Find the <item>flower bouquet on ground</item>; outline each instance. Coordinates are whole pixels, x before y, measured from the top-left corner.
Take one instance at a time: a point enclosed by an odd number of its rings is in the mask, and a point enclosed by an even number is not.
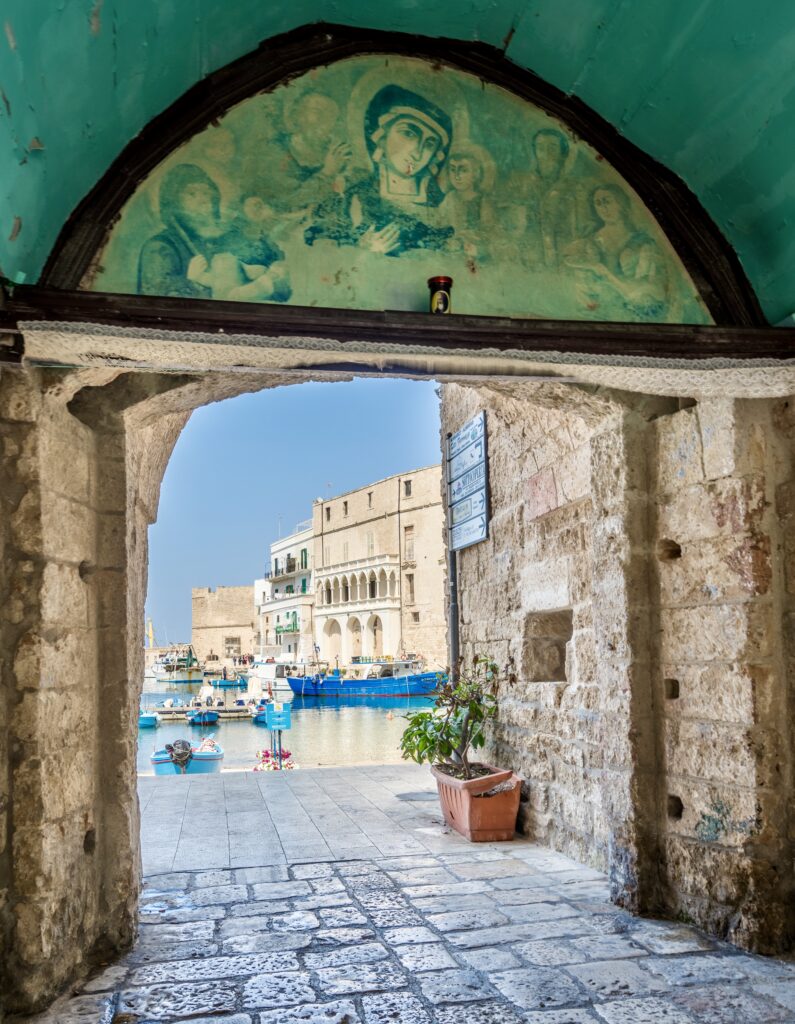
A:
[[[261,751],[257,751],[255,755],[258,760],[257,764],[253,767],[253,771],[279,771],[280,767],[279,763],[278,752],[267,748]],[[282,748],[281,755],[281,770],[295,770],[298,766],[293,762],[291,752],[285,748]]]
[[[491,841],[513,839],[520,797],[521,779],[510,769],[502,770],[489,765],[470,761],[469,752],[485,746],[485,725],[497,716],[496,681],[498,667],[488,656],[475,656],[470,672],[463,672],[457,682],[449,681],[437,689],[433,710],[413,712],[406,716],[409,723],[401,738],[401,750],[404,758],[429,764],[436,781],[443,813],[447,824],[472,841]]]

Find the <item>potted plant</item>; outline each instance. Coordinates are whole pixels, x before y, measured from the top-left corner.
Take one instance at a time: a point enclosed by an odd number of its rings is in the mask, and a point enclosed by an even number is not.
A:
[[[510,770],[501,770],[490,765],[470,761],[469,752],[485,745],[485,726],[497,713],[495,686],[497,665],[486,656],[475,656],[471,672],[462,674],[456,682],[447,680],[438,687],[433,709],[413,712],[406,716],[408,723],[401,740],[402,756],[420,763],[429,763],[437,784],[445,821],[472,842],[483,842],[513,839],[519,806],[521,779]]]

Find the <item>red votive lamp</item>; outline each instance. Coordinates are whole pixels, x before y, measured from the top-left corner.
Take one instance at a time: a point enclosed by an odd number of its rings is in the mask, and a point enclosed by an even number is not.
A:
[[[428,285],[430,292],[430,305],[429,309],[432,314],[451,314],[451,293],[453,282],[453,278],[446,276],[435,276],[428,279]]]

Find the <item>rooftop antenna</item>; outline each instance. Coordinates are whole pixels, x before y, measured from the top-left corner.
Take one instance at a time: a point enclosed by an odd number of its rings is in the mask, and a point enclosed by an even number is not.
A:
[[[326,485],[327,495],[327,500],[330,499],[331,493],[332,483],[330,482],[326,482],[325,487]]]
[[[282,521],[284,517],[284,514],[281,513],[277,514],[278,532],[278,539],[282,538],[281,537]]]

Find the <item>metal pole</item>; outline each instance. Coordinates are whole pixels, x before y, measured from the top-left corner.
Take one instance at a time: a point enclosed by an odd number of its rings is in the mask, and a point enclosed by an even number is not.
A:
[[[459,625],[457,553],[449,548],[451,535],[450,523],[449,490],[447,507],[448,523],[447,535],[448,551],[449,618],[450,681],[456,682],[458,677],[459,647]],[[452,434],[448,432],[447,439],[447,448],[445,464],[445,486],[447,486],[447,476],[449,460],[449,447]]]
[[[459,650],[459,622],[457,553],[449,550],[448,555],[449,597],[449,630],[450,664],[451,681],[456,683],[458,676]]]

